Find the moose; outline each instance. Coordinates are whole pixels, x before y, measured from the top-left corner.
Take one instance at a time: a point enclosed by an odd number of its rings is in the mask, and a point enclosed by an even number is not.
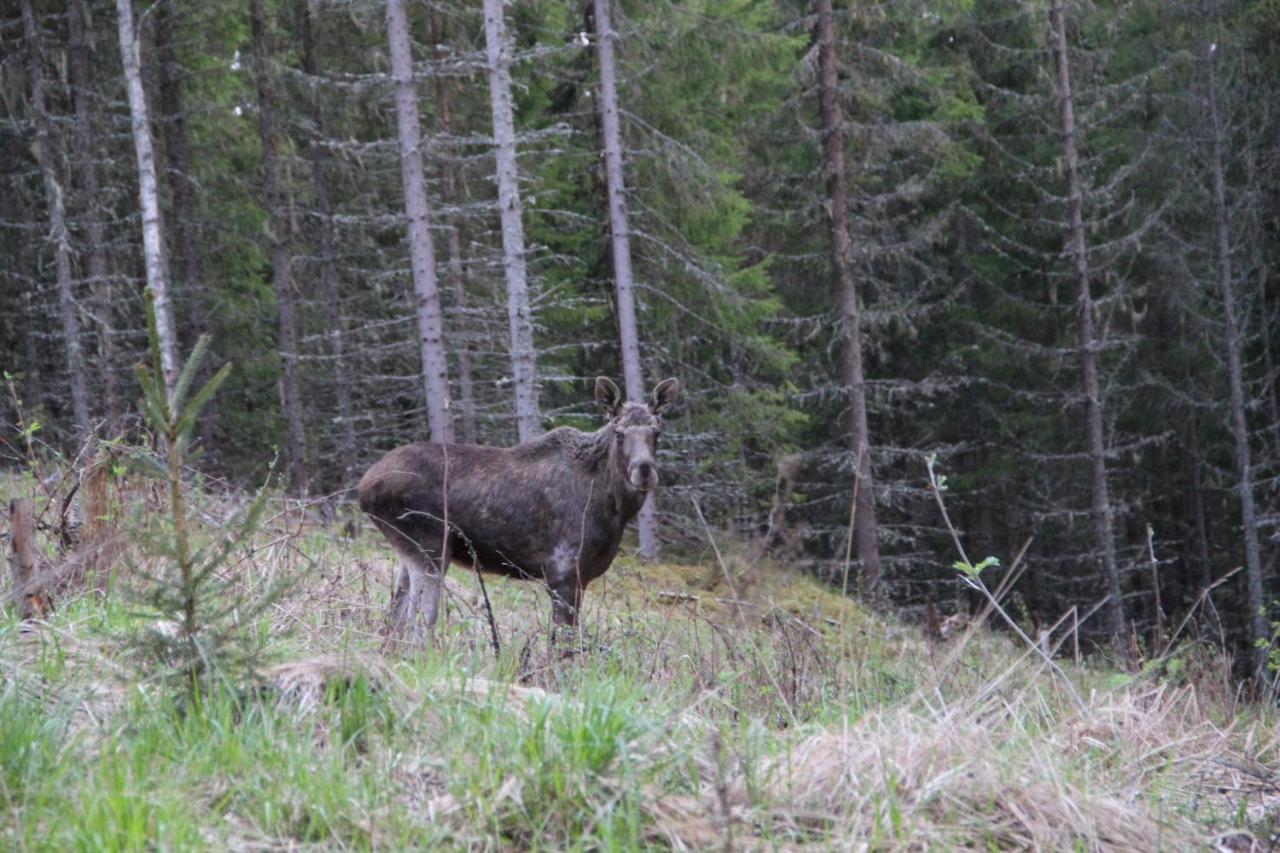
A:
[[[608,570],[617,553],[624,529],[659,482],[655,451],[663,414],[679,396],[680,382],[670,377],[654,387],[650,404],[625,402],[616,384],[605,376],[596,378],[595,399],[607,410],[607,424],[592,433],[563,426],[512,448],[445,443],[411,443],[391,451],[367,471],[358,487],[359,503],[396,553],[401,566],[388,617],[388,632],[422,637],[435,626],[443,577],[451,560],[468,558],[477,569],[518,578],[544,580],[551,596],[554,625],[576,626],[585,586]]]

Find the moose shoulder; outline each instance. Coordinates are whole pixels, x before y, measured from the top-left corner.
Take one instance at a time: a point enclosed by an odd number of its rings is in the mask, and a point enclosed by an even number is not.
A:
[[[655,450],[663,411],[679,396],[679,381],[670,378],[655,386],[650,404],[624,402],[617,386],[605,376],[596,379],[595,397],[607,410],[608,423],[593,433],[562,427],[513,448],[497,448],[472,445],[416,443],[394,449],[368,470],[359,484],[359,502],[400,558],[400,572],[388,619],[391,632],[421,634],[430,630],[437,619],[442,574],[452,559],[472,561],[481,569],[545,582],[551,595],[555,624],[575,625],[585,585],[608,570],[616,554],[625,527],[658,484]]]

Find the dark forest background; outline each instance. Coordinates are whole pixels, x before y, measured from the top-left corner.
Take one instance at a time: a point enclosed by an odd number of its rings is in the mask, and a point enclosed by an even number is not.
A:
[[[676,375],[686,395],[663,429],[657,546],[674,555],[705,547],[699,516],[789,565],[913,612],[968,608],[925,469],[930,456],[946,479],[946,504],[973,558],[1025,554],[1012,610],[1029,624],[1103,605],[1086,627],[1096,639],[1142,645],[1185,615],[1209,585],[1239,569],[1196,614],[1212,635],[1243,651],[1271,638],[1279,547],[1280,402],[1274,338],[1280,331],[1280,3],[1275,0],[967,0],[815,3],[772,0],[623,0],[611,4],[618,126],[640,371],[646,386]],[[386,449],[431,434],[420,268],[414,270],[386,4],[372,0],[137,1],[131,5],[148,120],[137,126],[126,89],[119,20],[130,0],[5,0],[0,5],[0,360],[8,383],[0,405],[5,465],[25,464],[24,434],[63,454],[139,429],[133,365],[147,356],[146,273],[137,146],[140,132],[154,139],[163,264],[180,354],[209,333],[212,366],[231,361],[234,373],[199,424],[199,470],[236,488],[258,484],[276,457],[294,495],[340,497]],[[506,63],[490,60],[481,2],[405,4],[443,339],[448,419],[457,440],[514,444],[520,413],[537,429],[598,425],[591,380],[625,375],[616,214],[611,207],[597,2],[522,0],[501,5]],[[522,254],[504,236],[495,155],[516,151]],[[503,85],[509,93],[514,135],[494,132]],[[526,281],[527,313],[517,309],[518,266]]]

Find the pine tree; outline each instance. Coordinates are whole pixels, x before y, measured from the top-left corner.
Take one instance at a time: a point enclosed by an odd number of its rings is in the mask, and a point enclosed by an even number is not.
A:
[[[526,441],[541,433],[533,329],[525,260],[525,244],[517,165],[510,73],[510,47],[505,24],[502,0],[485,0],[484,11],[490,97],[493,120],[494,149],[497,166],[498,203],[503,245],[503,264],[508,296],[508,312],[516,419],[519,440]]]
[[[176,327],[164,252],[161,217],[154,148],[142,75],[138,34],[134,26],[131,0],[117,0],[117,24],[131,117],[132,134],[137,161],[147,289],[154,306],[156,329],[163,379],[172,396],[179,369]]]
[[[432,441],[448,442],[453,440],[441,302],[436,278],[434,244],[430,229],[430,211],[426,193],[421,134],[408,24],[404,0],[386,0],[386,20],[395,102],[407,231],[413,279],[426,402]]]
[[[68,370],[74,423],[77,435],[81,441],[90,434],[91,426],[84,361],[76,299],[73,289],[71,262],[71,239],[67,224],[66,201],[68,183],[59,176],[60,153],[52,129],[45,93],[41,41],[30,0],[22,0],[21,13],[27,42],[33,106],[37,128],[38,158],[44,187],[51,241],[54,245],[55,265],[60,317]]]
[[[625,395],[630,402],[645,402],[645,391],[641,367],[631,259],[630,230],[626,199],[626,187],[621,150],[614,42],[617,37],[610,20],[610,0],[593,0],[596,51],[599,65],[599,108],[608,199],[615,296],[615,307],[620,346]],[[653,496],[649,495],[637,518],[641,557],[652,559],[657,556],[657,516]]]
[[[1049,13],[1054,61],[1056,71],[1060,142],[1067,195],[1067,249],[1071,257],[1078,294],[1079,344],[1086,412],[1094,531],[1102,556],[1102,567],[1109,598],[1106,608],[1108,632],[1117,648],[1122,650],[1125,624],[1123,601],[1120,588],[1107,469],[1098,361],[1093,323],[1094,307],[1090,286],[1090,275],[1083,209],[1084,202],[1081,182],[1070,65],[1062,0],[1052,0]]]

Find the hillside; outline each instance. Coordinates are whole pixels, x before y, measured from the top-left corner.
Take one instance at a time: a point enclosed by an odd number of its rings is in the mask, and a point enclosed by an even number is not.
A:
[[[588,592],[581,653],[548,665],[546,595],[533,584],[488,579],[502,647],[495,660],[475,579],[454,567],[439,634],[428,648],[383,649],[379,628],[392,573],[390,557],[363,527],[275,516],[226,577],[250,592],[287,576],[297,581],[254,630],[263,633],[270,662],[255,682],[182,703],[140,673],[121,638],[150,626],[130,602],[123,573],[112,596],[65,599],[45,624],[0,626],[0,793],[6,813],[0,841],[7,849],[398,848],[539,849],[948,849],[1202,849],[1214,843],[1245,850],[1254,835],[1267,845],[1275,810],[1276,725],[1268,712],[1237,704],[1222,661],[1192,645],[1140,677],[1058,657],[1084,701],[1079,705],[1034,658],[986,628],[930,643],[917,628],[865,611],[806,577],[737,555],[690,565],[620,563]]]

